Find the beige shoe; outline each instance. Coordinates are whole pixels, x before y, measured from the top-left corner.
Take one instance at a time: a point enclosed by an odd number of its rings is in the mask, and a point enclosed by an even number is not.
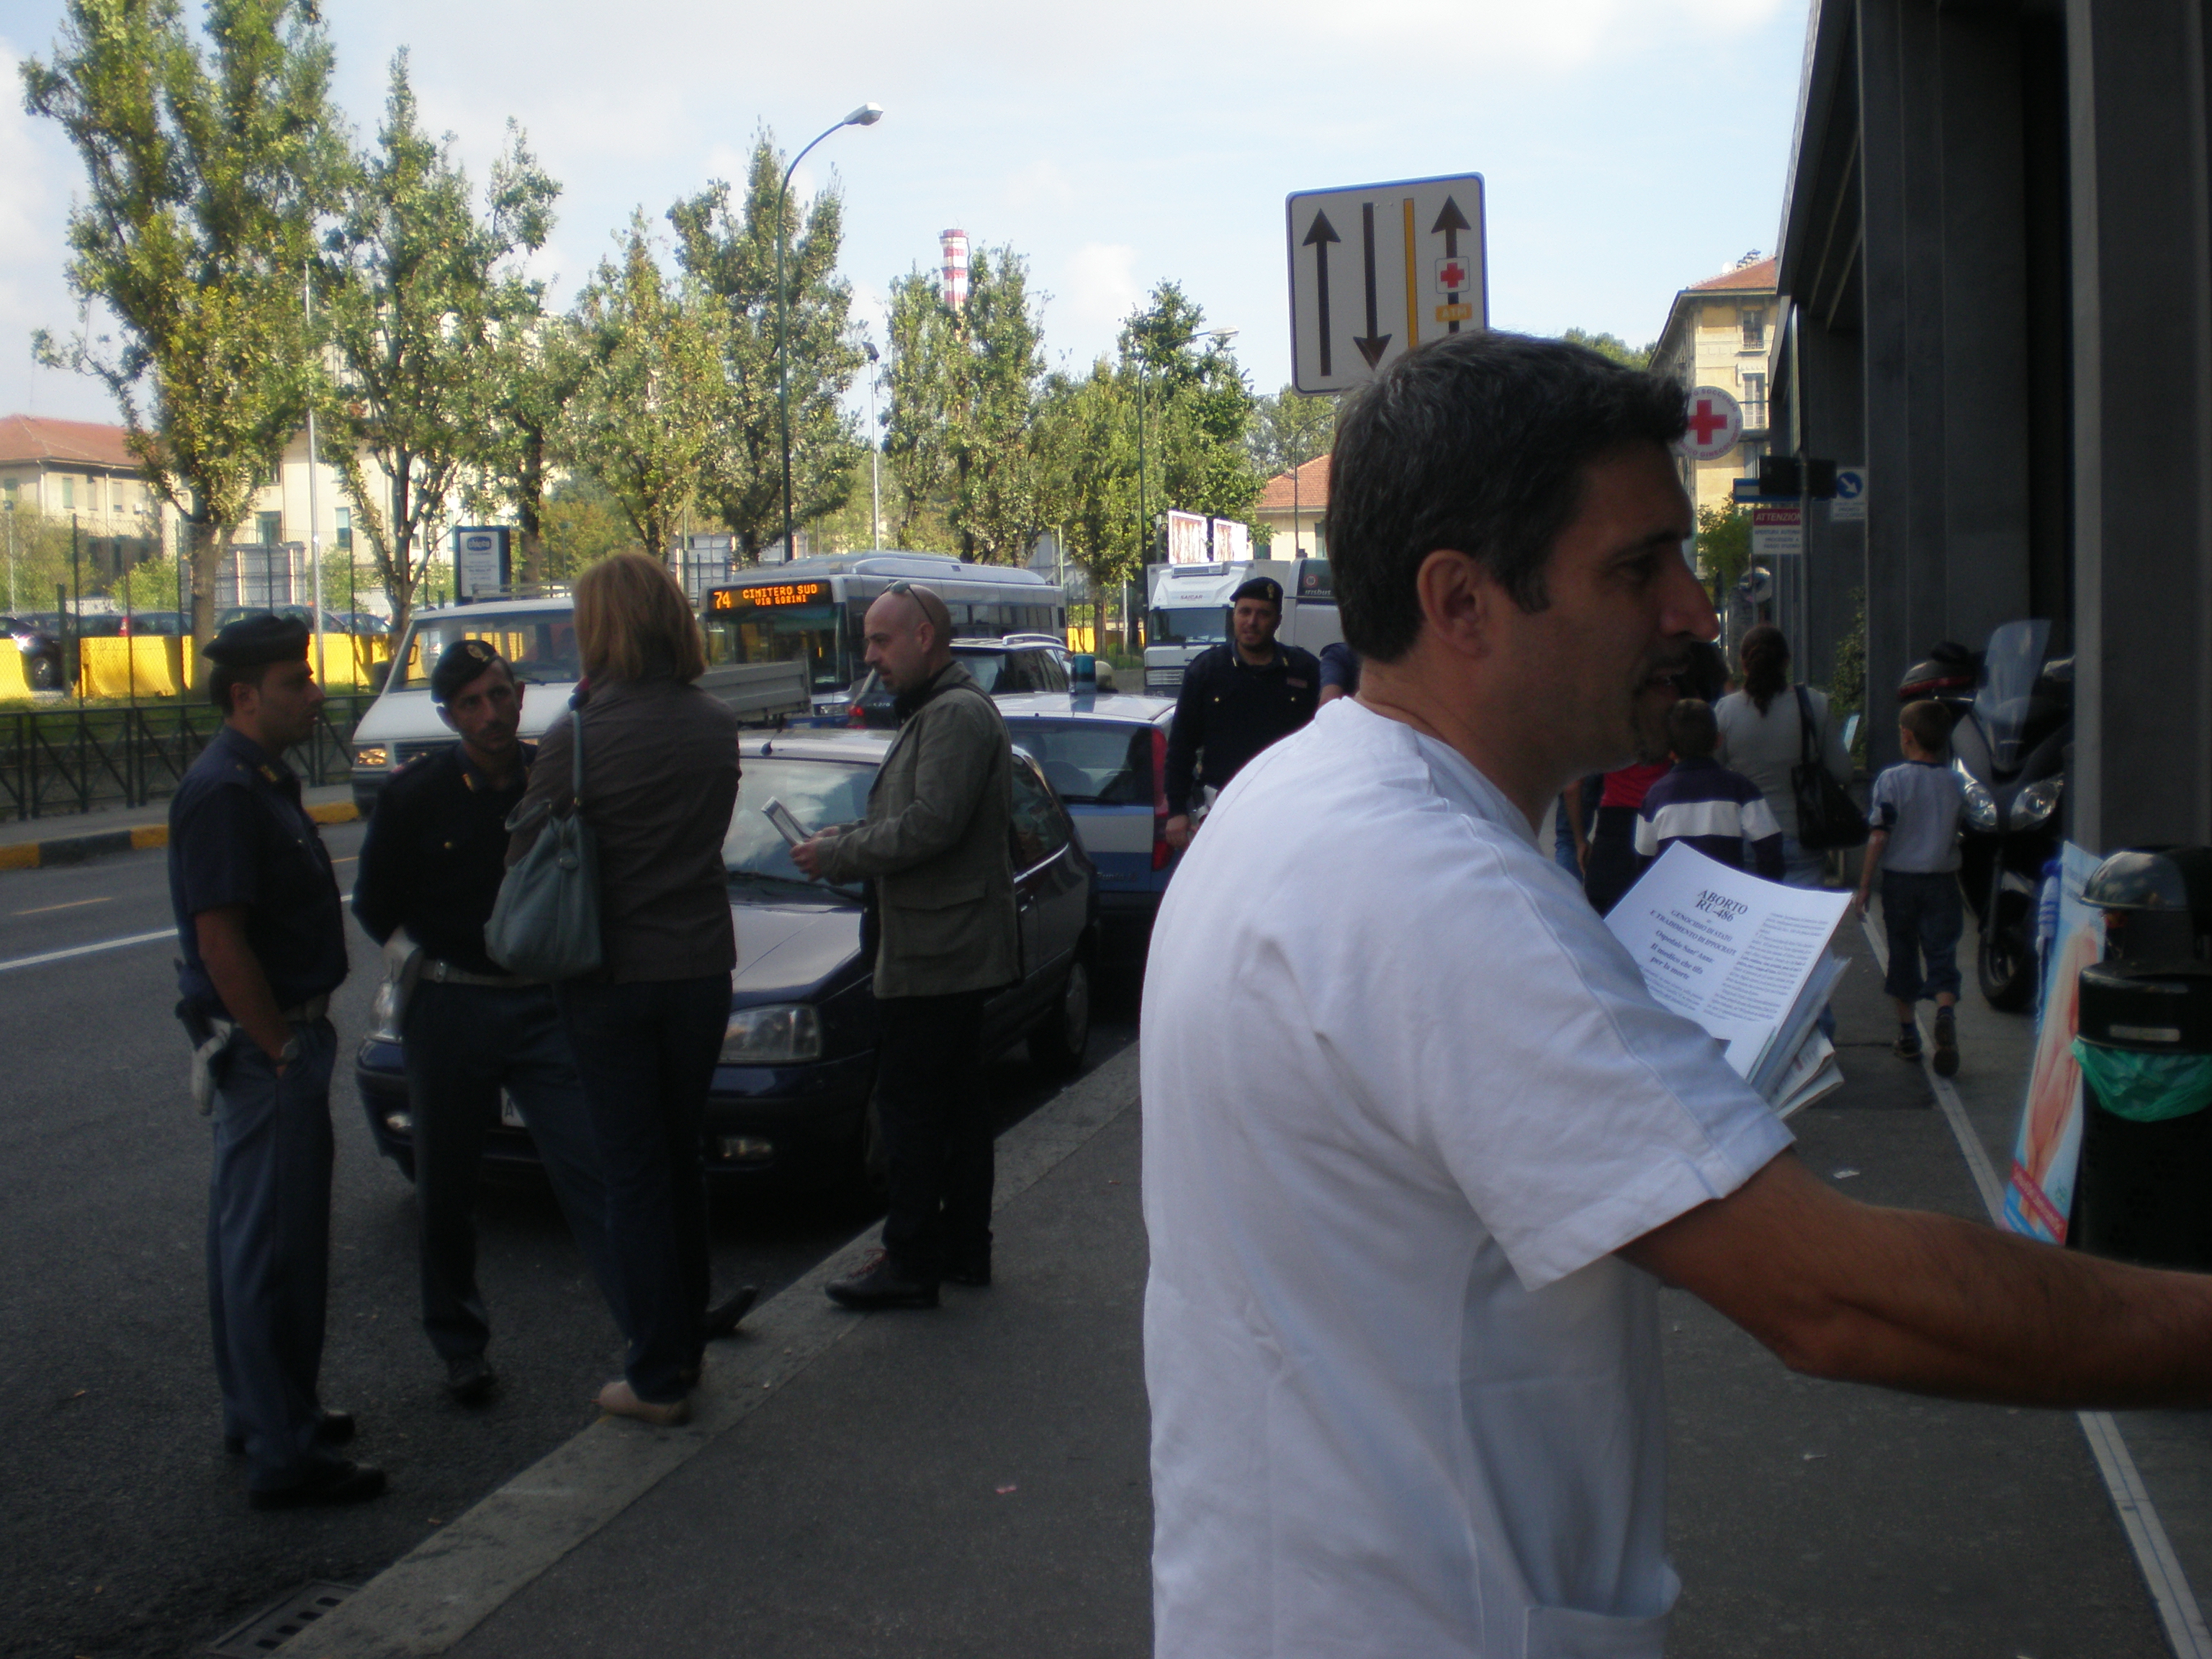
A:
[[[638,1398],[626,1379],[617,1379],[603,1387],[596,1401],[600,1409],[611,1415],[630,1418],[656,1426],[673,1427],[687,1424],[692,1416],[690,1398],[665,1403],[647,1402]]]

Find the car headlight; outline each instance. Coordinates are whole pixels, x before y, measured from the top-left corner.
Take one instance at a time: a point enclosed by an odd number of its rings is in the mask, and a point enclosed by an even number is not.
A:
[[[389,750],[386,745],[371,744],[360,747],[355,752],[354,761],[356,765],[374,768],[385,768],[390,764]]]
[[[396,1043],[402,1042],[398,987],[387,977],[380,982],[373,999],[366,1037],[373,1041]]]
[[[1998,828],[1998,813],[1995,799],[1987,787],[1972,776],[1962,763],[1954,761],[1954,769],[1960,781],[1964,800],[1963,815],[1968,826],[1977,831],[1993,832]]]
[[[729,1018],[720,1054],[721,1063],[741,1065],[789,1064],[818,1060],[823,1051],[817,1010],[808,1005],[774,1005],[733,1011]]]
[[[2063,791],[2063,776],[2053,776],[2027,786],[2016,798],[2011,817],[2014,828],[2025,829],[2039,826],[2049,819],[2060,804]]]

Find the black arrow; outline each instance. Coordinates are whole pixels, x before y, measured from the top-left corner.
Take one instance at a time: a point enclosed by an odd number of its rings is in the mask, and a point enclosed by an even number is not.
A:
[[[1332,373],[1331,338],[1331,316],[1328,277],[1328,245],[1341,240],[1323,211],[1317,211],[1303,244],[1316,247],[1316,293],[1320,339],[1319,373],[1325,377]]]
[[[1355,337],[1354,342],[1370,368],[1374,368],[1393,337],[1378,332],[1374,208],[1372,204],[1362,204],[1366,337]]]
[[[1431,234],[1441,232],[1445,239],[1446,258],[1455,259],[1458,254],[1458,232],[1473,228],[1452,198],[1449,195],[1432,228]],[[1447,303],[1455,307],[1460,301],[1460,291],[1454,289],[1447,292]],[[1460,322],[1452,319],[1448,325],[1448,331],[1455,334],[1460,331]]]

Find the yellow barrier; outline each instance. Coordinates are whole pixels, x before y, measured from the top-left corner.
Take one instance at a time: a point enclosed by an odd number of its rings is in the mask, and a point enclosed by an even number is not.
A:
[[[0,699],[29,698],[33,693],[25,674],[22,657],[11,641],[0,641]]]
[[[1092,626],[1069,624],[1066,629],[1066,644],[1072,652],[1096,653],[1095,636],[1096,631]]]
[[[80,641],[79,695],[87,699],[170,696],[189,690],[200,680],[203,665],[186,638],[143,635],[133,637],[92,637]],[[369,690],[373,665],[390,656],[391,642],[387,636],[325,633],[319,640],[326,671],[323,683],[334,691]],[[0,667],[0,696],[29,695],[27,685],[20,692],[10,690],[7,667]],[[317,660],[311,641],[310,663]],[[20,678],[20,659],[13,667]]]

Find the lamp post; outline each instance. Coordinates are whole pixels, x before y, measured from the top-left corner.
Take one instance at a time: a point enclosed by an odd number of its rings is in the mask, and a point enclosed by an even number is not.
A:
[[[883,117],[883,106],[871,102],[860,106],[802,149],[783,173],[776,204],[777,343],[784,544],[787,562],[795,553],[791,470],[791,444],[788,398],[787,313],[784,213],[790,179],[799,164],[811,149],[842,127],[872,125]]]
[[[881,548],[879,475],[880,427],[877,416],[876,396],[878,389],[879,354],[872,342],[865,342],[864,346],[869,365],[871,458],[871,549]]]

